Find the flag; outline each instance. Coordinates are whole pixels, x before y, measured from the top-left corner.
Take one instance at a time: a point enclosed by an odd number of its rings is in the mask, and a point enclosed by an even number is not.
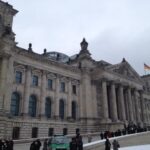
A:
[[[144,63],[144,69],[150,70],[150,66],[149,66]]]

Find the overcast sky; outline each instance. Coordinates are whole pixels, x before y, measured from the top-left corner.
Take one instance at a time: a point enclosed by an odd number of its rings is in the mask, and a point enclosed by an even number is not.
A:
[[[28,43],[32,42],[34,51],[38,53],[43,53],[43,49],[45,48],[49,51],[58,51],[66,54],[70,56],[75,54],[79,52],[80,48],[80,43],[84,36],[89,44],[88,48],[92,55],[92,58],[96,60],[104,60],[110,63],[115,64],[121,62],[123,57],[127,58],[126,59],[137,72],[141,75],[145,74],[143,64],[145,63],[150,66],[150,0],[7,0],[12,6],[20,12],[15,16],[14,21],[13,29],[16,34],[16,40],[19,46],[24,48],[28,48]]]

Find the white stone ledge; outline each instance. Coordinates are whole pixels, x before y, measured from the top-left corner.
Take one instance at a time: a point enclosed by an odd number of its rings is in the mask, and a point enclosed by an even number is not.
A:
[[[106,140],[104,139],[105,140],[100,140],[85,144],[84,144],[83,148],[84,146],[84,150],[97,150],[101,148],[102,146],[103,148]],[[143,132],[131,134],[127,134],[127,135],[120,136],[109,138],[110,141],[113,141],[115,139],[122,140],[120,139],[125,139],[125,138],[137,136],[145,134],[149,134],[150,132],[150,131],[146,131],[148,132]]]

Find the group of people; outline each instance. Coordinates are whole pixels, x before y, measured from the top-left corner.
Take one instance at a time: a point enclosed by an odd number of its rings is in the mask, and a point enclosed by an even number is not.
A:
[[[116,140],[114,140],[112,144],[113,146],[113,150],[118,150],[118,149],[120,146],[119,142]],[[110,150],[111,148],[111,144],[108,138],[106,138],[105,145],[105,150]]]
[[[70,143],[70,150],[83,150],[83,145],[82,136],[78,133],[77,132],[76,137],[73,137],[71,142]]]
[[[13,140],[7,140],[3,139],[5,140],[0,139],[0,150],[13,150],[14,143]]]
[[[40,150],[41,144],[40,140],[38,139],[34,141],[33,141],[30,146],[30,150]]]
[[[128,126],[124,126],[124,129],[121,130],[119,129],[116,131],[115,132],[111,131],[106,131],[102,133],[101,131],[100,135],[101,139],[106,139],[108,136],[108,138],[115,137],[128,134],[132,134],[146,131],[146,128],[141,128],[141,127],[134,124],[128,124]]]

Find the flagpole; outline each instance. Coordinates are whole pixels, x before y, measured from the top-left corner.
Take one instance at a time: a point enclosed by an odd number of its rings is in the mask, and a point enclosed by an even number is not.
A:
[[[144,72],[146,76],[146,70],[144,66]],[[143,67],[144,65],[146,63],[143,63]]]

